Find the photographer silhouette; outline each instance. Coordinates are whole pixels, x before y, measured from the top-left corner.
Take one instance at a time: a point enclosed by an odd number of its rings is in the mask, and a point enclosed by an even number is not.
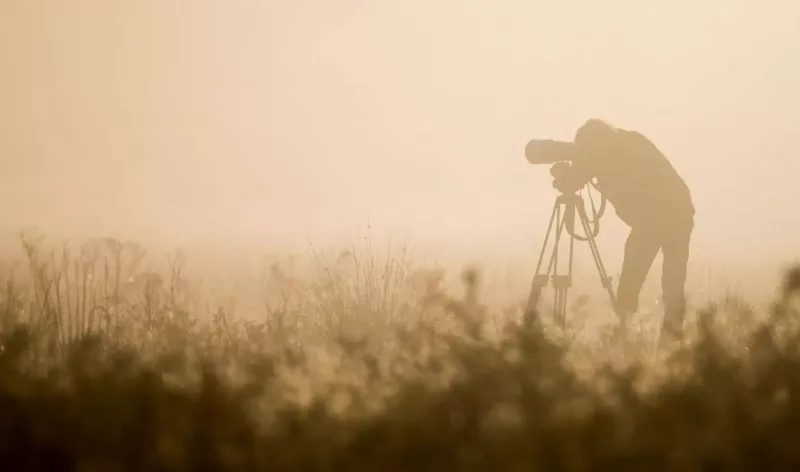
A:
[[[551,167],[551,175],[555,178],[554,187],[564,193],[573,193],[595,178],[598,189],[614,207],[617,214],[631,229],[625,248],[624,259],[617,291],[617,310],[620,316],[620,334],[625,333],[629,317],[638,310],[640,292],[659,249],[663,254],[662,289],[664,312],[662,340],[678,340],[682,339],[685,310],[685,285],[691,234],[693,230],[695,210],[689,189],[672,165],[650,140],[638,132],[615,128],[602,120],[590,119],[577,130],[574,141],[578,151],[571,164],[559,161]]]

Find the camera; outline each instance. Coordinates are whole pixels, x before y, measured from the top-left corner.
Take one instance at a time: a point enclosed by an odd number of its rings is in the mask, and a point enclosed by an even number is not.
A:
[[[575,189],[568,188],[569,179],[568,175],[571,168],[571,162],[576,160],[579,155],[579,150],[576,144],[570,141],[561,141],[549,139],[533,139],[526,144],[525,151],[526,160],[533,164],[552,164],[550,168],[550,174],[554,178],[553,187],[563,193],[572,193]]]

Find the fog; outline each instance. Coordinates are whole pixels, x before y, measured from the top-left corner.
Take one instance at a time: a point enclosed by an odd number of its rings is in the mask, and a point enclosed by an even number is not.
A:
[[[547,170],[525,162],[523,148],[530,138],[572,139],[576,128],[589,117],[601,117],[618,126],[643,132],[668,156],[690,186],[698,210],[690,264],[781,264],[797,255],[800,224],[793,207],[800,193],[796,180],[800,145],[800,3],[788,1],[507,1],[427,0],[383,1],[259,0],[217,1],[3,0],[0,4],[0,228],[6,235],[33,224],[46,233],[68,237],[109,235],[162,244],[258,244],[277,247],[341,241],[368,228],[474,254],[493,254],[524,261],[537,254],[555,196]],[[621,259],[626,229],[610,210],[604,220],[599,244],[614,268]]]

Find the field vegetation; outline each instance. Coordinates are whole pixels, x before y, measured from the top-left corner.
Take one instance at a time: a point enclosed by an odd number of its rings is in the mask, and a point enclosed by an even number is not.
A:
[[[570,311],[568,328],[562,332],[549,325],[546,306],[539,317],[524,317],[520,301],[499,307],[482,304],[481,271],[464,269],[458,290],[448,285],[443,270],[417,266],[407,246],[382,252],[356,247],[333,256],[312,250],[303,278],[278,262],[263,264],[254,316],[238,317],[236,301],[222,296],[211,305],[199,294],[215,288],[185,275],[186,257],[177,252],[162,270],[151,272],[140,247],[109,239],[56,248],[37,238],[23,237],[24,263],[4,266],[0,307],[0,462],[5,470],[143,471],[484,470],[796,470],[800,465],[800,333],[794,299],[800,290],[800,271],[788,270],[772,308],[765,313],[732,296],[692,313],[687,322],[687,343],[665,351],[653,349],[659,319],[646,319],[635,325],[629,347],[610,345],[610,330],[592,321],[601,307],[580,299]]]

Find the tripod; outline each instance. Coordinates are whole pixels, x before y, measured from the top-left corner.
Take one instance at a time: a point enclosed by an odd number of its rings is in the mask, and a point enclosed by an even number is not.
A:
[[[591,251],[602,285],[608,294],[615,312],[617,308],[616,298],[612,285],[611,279],[608,275],[600,256],[595,239],[599,231],[599,219],[602,215],[605,205],[605,199],[601,205],[601,210],[594,213],[594,221],[590,220],[586,213],[583,198],[577,193],[559,195],[556,199],[530,291],[526,309],[526,316],[535,316],[542,290],[551,280],[555,291],[554,304],[554,321],[562,329],[566,326],[567,294],[572,282],[572,276],[574,245],[575,240],[588,241]],[[567,274],[558,274],[558,256],[561,236],[565,228],[570,237]],[[546,272],[540,273],[549,238],[555,225],[556,231],[554,246]],[[576,212],[581,223],[585,236],[576,235],[574,229]]]

